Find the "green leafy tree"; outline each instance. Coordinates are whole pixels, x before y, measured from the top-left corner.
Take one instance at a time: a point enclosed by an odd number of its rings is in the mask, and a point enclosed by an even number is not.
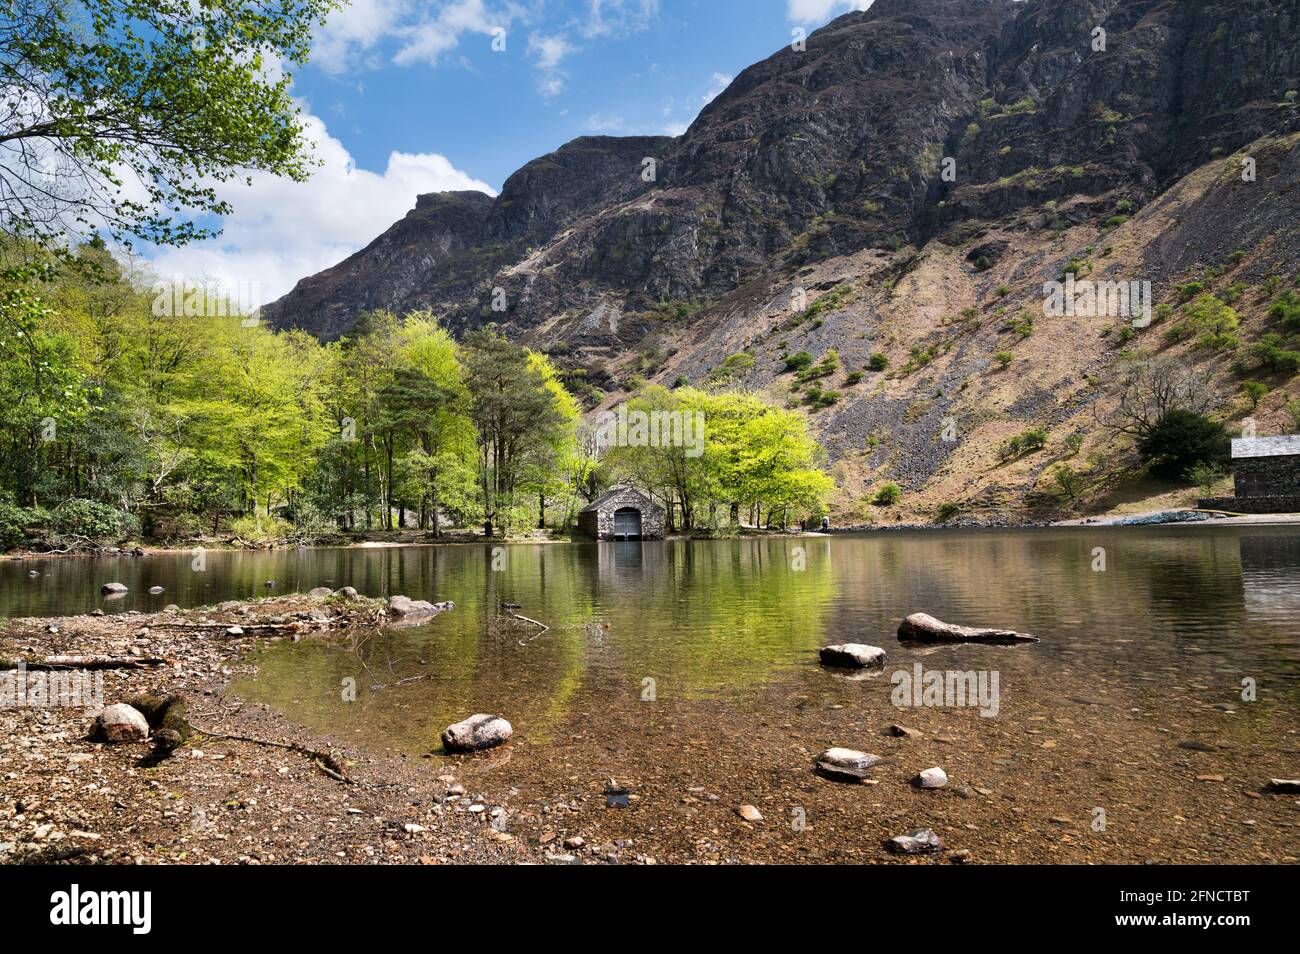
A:
[[[213,233],[191,218],[230,213],[230,205],[219,197],[215,185],[257,170],[301,180],[308,174],[307,143],[301,114],[291,95],[291,74],[283,68],[306,62],[311,34],[335,5],[333,0],[282,0],[271,5],[243,0],[81,0],[75,4],[42,0],[8,0],[0,10],[0,61],[9,105],[0,124],[0,229],[56,247],[64,235],[101,227],[117,240],[177,244]]]

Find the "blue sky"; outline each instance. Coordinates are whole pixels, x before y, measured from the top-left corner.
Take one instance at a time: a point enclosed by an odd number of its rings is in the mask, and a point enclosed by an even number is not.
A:
[[[514,169],[580,135],[679,134],[740,70],[791,42],[792,29],[812,30],[848,10],[868,7],[871,0],[354,0],[317,32],[310,64],[295,71],[294,85],[321,163],[311,182],[297,185],[255,175],[252,186],[224,185],[219,191],[236,207],[220,239],[148,256],[159,277],[212,282],[242,289],[255,285],[254,298],[266,302],[286,292],[296,280],[339,261],[374,238],[412,207],[419,192],[472,188],[495,193]]]

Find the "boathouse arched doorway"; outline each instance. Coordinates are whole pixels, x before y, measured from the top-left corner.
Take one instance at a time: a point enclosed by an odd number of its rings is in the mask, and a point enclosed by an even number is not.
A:
[[[618,508],[614,513],[614,520],[613,539],[618,540],[639,540],[642,536],[642,515],[639,509],[631,507]]]

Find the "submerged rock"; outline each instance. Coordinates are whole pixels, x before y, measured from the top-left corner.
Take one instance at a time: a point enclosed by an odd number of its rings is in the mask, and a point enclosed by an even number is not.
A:
[[[1300,793],[1300,779],[1284,779],[1274,778],[1270,780],[1268,788],[1271,792],[1290,794]]]
[[[1004,629],[967,627],[943,622],[923,613],[915,613],[903,620],[898,629],[898,638],[903,641],[912,641],[932,643],[958,643],[963,642],[998,643],[1039,642],[1039,637]]]
[[[405,596],[397,595],[389,598],[388,605],[389,611],[395,616],[401,618],[415,618],[433,615],[454,608],[454,603],[448,601],[436,603],[420,600],[412,600]]]
[[[921,733],[919,731],[897,724],[891,724],[887,730],[887,734],[895,737],[908,738],[913,738],[920,737]]]
[[[919,787],[929,789],[941,788],[947,785],[949,780],[944,770],[938,766],[921,771],[914,782]]]
[[[822,752],[815,760],[815,767],[818,774],[831,780],[854,783],[862,783],[868,779],[869,770],[882,760],[880,756],[840,747],[833,747]]]
[[[124,594],[129,591],[127,586],[118,582],[112,582],[101,585],[101,593],[107,595]]]
[[[746,804],[738,806],[736,810],[737,814],[743,819],[749,822],[756,823],[762,821],[763,817],[760,811],[753,805]]]
[[[890,839],[887,843],[890,850],[896,853],[909,855],[934,853],[942,850],[943,846],[941,839],[931,829],[916,829],[904,835],[896,836]]]
[[[881,648],[864,644],[850,643],[823,647],[820,651],[821,665],[844,668],[882,668],[887,660],[887,653]]]
[[[154,586],[150,587],[148,592],[153,595],[157,595],[161,594],[166,590],[161,586]]]
[[[443,747],[449,752],[473,752],[497,746],[511,738],[513,731],[511,724],[505,719],[495,715],[483,714],[476,714],[463,721],[449,726],[442,735]]]
[[[132,706],[119,703],[104,708],[96,717],[95,737],[111,744],[146,742],[149,734],[149,726],[145,716]]]

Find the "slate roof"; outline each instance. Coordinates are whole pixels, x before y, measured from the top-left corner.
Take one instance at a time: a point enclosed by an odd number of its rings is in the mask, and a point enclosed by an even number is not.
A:
[[[579,512],[583,513],[592,512],[601,510],[612,498],[630,493],[640,498],[643,503],[643,507],[653,507],[657,506],[649,496],[637,488],[623,486],[619,486],[610,489],[589,504]]]
[[[1232,439],[1231,457],[1236,459],[1300,455],[1300,435],[1282,435],[1276,436]]]

